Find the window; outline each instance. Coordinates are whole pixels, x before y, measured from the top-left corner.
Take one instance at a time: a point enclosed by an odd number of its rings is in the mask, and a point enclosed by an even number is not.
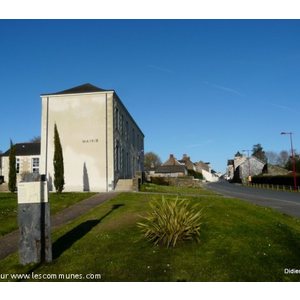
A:
[[[126,175],[129,175],[130,165],[129,157],[129,153],[127,151],[126,156],[126,170],[125,171]]]
[[[135,145],[135,131],[133,127],[132,132],[132,143],[134,147]]]
[[[129,137],[129,133],[128,129],[129,129],[128,121],[126,121],[125,135],[126,140],[128,141]]]
[[[115,170],[118,171],[120,170],[120,156],[119,152],[120,150],[119,144],[120,143],[116,142],[115,153]]]
[[[120,131],[123,137],[124,133],[124,118],[122,114],[120,117]]]
[[[135,157],[132,157],[132,175],[134,179],[135,176]]]
[[[117,108],[115,108],[115,127],[118,131],[119,127],[119,109]]]
[[[39,173],[39,158],[32,158],[32,173]]]
[[[124,158],[125,160],[124,155],[124,150],[122,147],[121,153],[120,164],[120,168],[122,172],[123,174],[124,172]]]

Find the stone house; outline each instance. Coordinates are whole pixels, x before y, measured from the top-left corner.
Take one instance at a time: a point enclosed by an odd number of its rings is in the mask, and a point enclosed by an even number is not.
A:
[[[42,94],[41,151],[40,173],[45,174],[49,184],[49,189],[53,190],[54,171],[53,166],[54,144],[54,126],[56,123],[63,151],[65,175],[65,191],[78,192],[82,191],[105,192],[114,190],[120,179],[133,179],[144,170],[144,134],[130,114],[114,90],[105,90],[89,84],[86,84],[55,93]]]
[[[238,151],[235,155],[234,159],[229,159],[227,162],[226,171],[226,175],[227,179],[231,180],[234,178],[237,167],[246,161],[247,159],[246,155],[244,154],[242,154]]]
[[[39,173],[40,169],[40,143],[18,143],[13,146],[15,146],[16,158],[16,162],[17,182],[21,181],[22,174],[29,173]],[[1,166],[0,170],[0,174],[4,183],[8,183],[9,173],[9,156],[10,148],[5,153],[1,154],[0,159],[1,160],[0,165]]]
[[[204,162],[200,160],[200,161],[196,163],[196,171],[202,173],[204,172],[202,171],[210,172],[211,170],[210,165],[211,164],[207,162],[207,163]]]
[[[226,172],[227,179],[232,180],[236,182],[243,182],[247,180],[248,180],[249,176],[253,176],[261,174],[266,170],[266,163],[260,160],[254,156],[252,156],[248,159],[245,154],[241,154],[240,152],[237,152],[234,159],[229,159],[227,163]]]
[[[190,157],[185,154],[183,154],[183,156],[181,160],[179,160],[179,163],[184,164],[188,170],[192,170],[196,171],[196,166],[190,159]]]
[[[202,173],[204,179],[211,182],[220,180],[216,173],[212,171],[210,167],[210,163],[204,163],[201,161],[197,163],[193,163],[190,158],[185,153],[180,161],[176,159],[172,153],[168,160],[161,166],[156,169],[154,176],[159,177],[182,177],[188,175],[188,171],[191,170],[196,171]]]
[[[237,152],[234,159],[228,160],[226,171],[227,178],[236,182],[243,182],[248,180],[249,174],[252,176],[263,174],[264,175],[269,175],[273,176],[280,175],[288,175],[289,171],[279,166],[269,164],[264,162],[260,160],[254,156],[252,156],[248,159],[245,155],[241,155],[240,152]]]
[[[257,175],[262,174],[264,169],[266,165],[266,163],[260,160],[254,156],[251,156],[251,157],[239,165],[236,169],[235,174],[235,178],[239,178],[242,182],[245,182],[248,178],[250,175],[251,177]]]
[[[174,156],[175,155],[171,154],[168,160],[156,169],[154,173],[154,177],[179,177],[186,176],[188,173],[187,168],[184,163],[180,163]]]

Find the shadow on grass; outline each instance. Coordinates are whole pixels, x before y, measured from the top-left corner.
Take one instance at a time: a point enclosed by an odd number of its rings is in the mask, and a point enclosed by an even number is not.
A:
[[[111,210],[99,219],[93,220],[89,220],[79,225],[64,235],[62,236],[57,240],[55,242],[52,246],[52,249],[53,259],[55,259],[59,257],[75,243],[75,242],[79,240],[84,236],[103,220],[105,218],[115,210],[119,208],[120,207],[124,206],[124,204],[117,204],[112,206]]]

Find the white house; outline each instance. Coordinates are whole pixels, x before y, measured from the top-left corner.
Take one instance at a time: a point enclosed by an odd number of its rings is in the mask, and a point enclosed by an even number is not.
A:
[[[23,174],[28,173],[39,173],[40,157],[40,143],[18,143],[14,145],[15,149],[16,157],[16,164],[17,182],[20,182]],[[9,154],[10,150],[8,150],[0,156],[0,175],[5,183],[8,183],[9,177]]]
[[[46,174],[50,190],[54,190],[53,182],[54,178],[53,162],[54,150],[54,127],[56,123],[63,151],[65,176],[65,191],[89,191],[102,192],[114,190],[119,179],[130,179],[135,178],[137,172],[144,171],[144,135],[119,98],[114,90],[104,90],[90,84],[86,84],[53,94],[42,94],[41,151],[40,174]]]
[[[196,163],[196,168],[197,172],[203,173],[202,174],[204,179],[209,182],[215,182],[219,180],[219,176],[218,176],[215,174],[217,173],[212,170],[209,162],[206,162],[206,163],[200,160],[200,161]]]

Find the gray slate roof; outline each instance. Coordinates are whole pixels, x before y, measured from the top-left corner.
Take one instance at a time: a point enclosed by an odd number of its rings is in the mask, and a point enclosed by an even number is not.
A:
[[[40,143],[17,143],[16,145],[15,143],[16,156],[23,156],[36,155],[40,155]],[[9,153],[10,149],[1,155],[4,156],[9,156]]]
[[[42,96],[45,95],[57,95],[68,94],[85,93],[99,92],[108,91],[112,91],[110,90],[105,90],[97,87],[88,83],[69,89],[65,90],[55,93],[46,94],[42,94]]]
[[[156,169],[155,173],[185,173],[186,171],[186,167],[182,165],[162,165],[164,166],[160,166]]]

